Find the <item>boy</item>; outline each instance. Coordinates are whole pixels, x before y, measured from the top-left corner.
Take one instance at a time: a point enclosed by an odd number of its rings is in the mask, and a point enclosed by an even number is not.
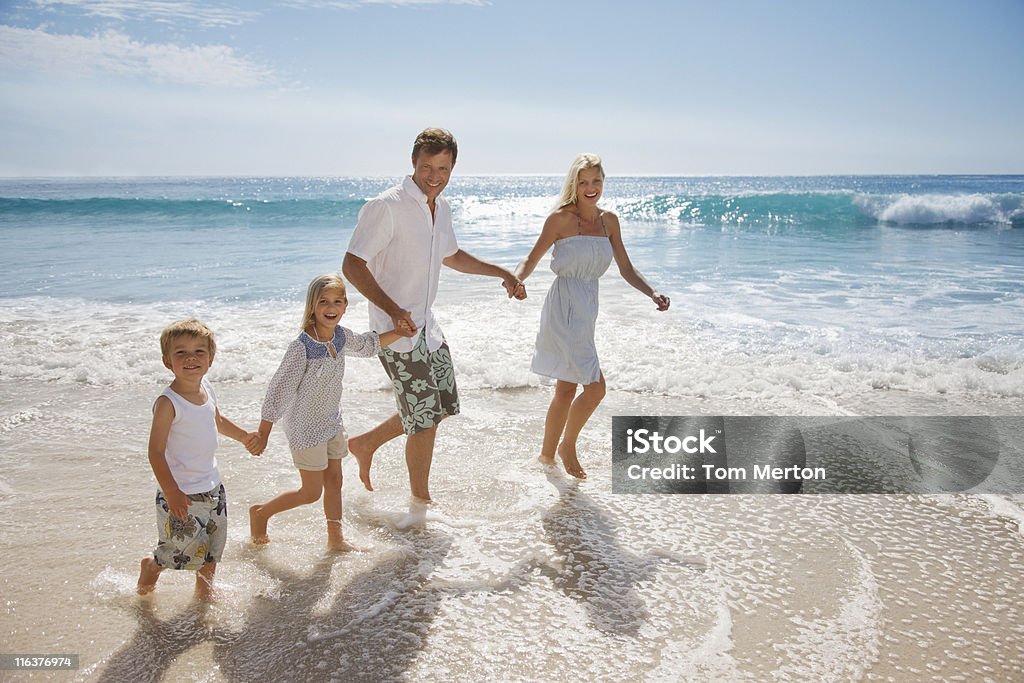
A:
[[[253,453],[260,443],[258,434],[247,432],[220,414],[212,388],[204,377],[212,364],[216,348],[213,331],[197,319],[176,321],[162,331],[160,340],[163,364],[174,373],[174,380],[155,401],[148,450],[149,461],[159,486],[156,498],[158,529],[158,544],[152,556],[142,559],[138,587],[139,595],[154,591],[159,574],[166,568],[197,570],[195,593],[200,600],[209,600],[212,595],[212,581],[226,542],[227,503],[215,457],[218,432],[242,443]]]

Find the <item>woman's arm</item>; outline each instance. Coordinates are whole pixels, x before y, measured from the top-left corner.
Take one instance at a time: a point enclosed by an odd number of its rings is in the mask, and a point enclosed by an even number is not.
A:
[[[536,243],[525,259],[517,265],[513,273],[520,281],[524,281],[534,270],[542,257],[562,235],[565,219],[558,211],[548,216]]]
[[[610,212],[605,212],[606,225],[615,260],[620,274],[626,282],[652,300],[656,304],[658,312],[668,310],[670,303],[669,298],[657,292],[633,265],[629,257],[621,237],[621,230],[617,216]]]

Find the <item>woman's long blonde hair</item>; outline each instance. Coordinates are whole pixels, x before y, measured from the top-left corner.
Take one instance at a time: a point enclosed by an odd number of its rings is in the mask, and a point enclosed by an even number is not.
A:
[[[605,174],[601,159],[598,155],[591,153],[580,153],[573,161],[564,182],[560,197],[556,208],[561,208],[576,203],[579,178],[579,173],[583,170],[591,168],[599,168],[603,180]]]
[[[312,280],[308,287],[304,312],[300,329],[301,332],[314,323],[315,312],[315,308],[322,292],[328,289],[339,289],[346,294],[346,286],[341,276],[335,273],[329,273],[318,276]]]

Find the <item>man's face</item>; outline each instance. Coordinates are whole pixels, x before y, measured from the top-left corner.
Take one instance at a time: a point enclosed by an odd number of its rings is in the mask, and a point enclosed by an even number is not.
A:
[[[423,152],[413,158],[413,171],[412,178],[421,191],[427,196],[429,201],[433,202],[440,194],[448,183],[454,165],[451,154],[448,149],[436,154],[430,154]]]

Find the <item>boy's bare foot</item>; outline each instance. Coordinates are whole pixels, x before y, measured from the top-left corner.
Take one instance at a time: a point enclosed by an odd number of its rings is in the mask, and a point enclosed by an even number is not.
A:
[[[143,558],[140,565],[140,574],[137,585],[137,591],[139,595],[146,595],[150,593],[155,589],[158,578],[163,569],[152,557]]]
[[[581,479],[586,479],[587,475],[578,460],[575,446],[562,442],[557,449],[564,466],[567,473],[574,477]]]
[[[196,572],[195,591],[194,595],[200,602],[212,602],[215,597],[213,586],[213,580],[216,568],[216,564],[211,562],[206,564]]]
[[[268,544],[270,541],[267,531],[268,520],[262,517],[260,513],[262,505],[254,505],[249,508],[250,528],[251,539],[254,544],[261,545]]]
[[[349,451],[355,458],[359,465],[359,477],[367,491],[374,491],[370,479],[370,470],[375,449],[371,450],[367,444],[366,435],[349,438],[347,446]]]

